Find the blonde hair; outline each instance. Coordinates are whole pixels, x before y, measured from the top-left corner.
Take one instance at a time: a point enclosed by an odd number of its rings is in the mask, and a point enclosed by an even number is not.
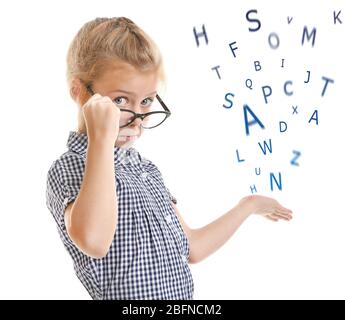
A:
[[[85,84],[89,84],[98,78],[111,65],[123,62],[128,63],[140,71],[156,71],[162,83],[165,81],[165,76],[161,53],[154,41],[140,28],[131,20],[125,17],[114,17],[112,18],[97,18],[84,24],[72,41],[67,54],[67,74],[66,72],[68,86],[71,90],[73,79],[78,79]],[[79,131],[86,132],[83,116],[79,110],[78,117],[78,123]],[[88,99],[84,97],[85,102]],[[83,91],[86,96],[86,91]]]

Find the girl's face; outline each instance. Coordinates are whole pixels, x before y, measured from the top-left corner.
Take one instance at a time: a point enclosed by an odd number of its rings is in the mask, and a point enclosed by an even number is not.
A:
[[[97,81],[94,81],[92,87],[93,91],[105,96],[110,97],[115,104],[120,108],[128,109],[138,113],[145,113],[149,111],[148,108],[150,101],[153,101],[157,92],[158,80],[159,80],[157,72],[150,71],[144,72],[136,70],[135,68],[128,64],[123,63],[122,65],[117,64],[115,68],[107,70]],[[139,125],[143,122],[140,118],[136,118],[134,122],[125,127],[120,128],[117,140],[116,140],[114,145],[118,147],[125,148],[131,147],[134,143],[142,134],[144,129]]]

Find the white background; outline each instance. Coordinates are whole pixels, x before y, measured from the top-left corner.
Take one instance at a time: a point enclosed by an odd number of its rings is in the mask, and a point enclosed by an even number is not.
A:
[[[178,200],[178,207],[186,222],[193,228],[201,227],[228,211],[244,196],[250,193],[250,185],[255,184],[260,193],[277,198],[281,203],[294,211],[294,221],[274,223],[257,216],[251,216],[222,248],[199,264],[191,266],[195,284],[195,299],[286,298],[345,298],[345,245],[343,192],[345,159],[343,150],[344,94],[344,61],[345,1],[180,1],[84,1],[21,1],[1,2],[0,15],[1,50],[0,70],[1,114],[0,136],[1,146],[0,186],[1,190],[0,250],[0,299],[91,299],[74,273],[71,259],[61,243],[54,221],[45,204],[46,175],[51,163],[65,151],[69,131],[76,129],[77,119],[76,106],[69,96],[65,78],[65,58],[70,41],[84,23],[97,17],[127,16],[150,34],[160,47],[164,57],[168,79],[167,90],[161,95],[173,113],[164,126],[145,133],[136,146],[141,154],[155,162],[162,171],[166,184]],[[249,138],[245,136],[242,106],[246,102],[266,125],[265,131],[255,126]],[[249,32],[247,27],[255,27],[245,19],[246,11],[257,8],[262,27],[259,32]],[[270,192],[268,173],[283,172],[283,190]],[[300,45],[304,25],[317,28],[315,47],[308,43]],[[200,30],[204,23],[210,40],[207,47],[204,42],[197,48],[193,34],[193,26]],[[273,154],[263,157],[257,142],[272,138]],[[280,37],[280,47],[274,51],[269,47],[267,38],[272,31]],[[222,107],[226,91],[235,93],[234,106],[227,110]],[[271,85],[273,92],[269,104],[265,105],[261,91],[262,85]],[[283,82],[292,79],[294,94],[291,98],[284,95]],[[291,166],[292,150],[301,150],[300,167]],[[335,80],[322,99],[323,75]],[[319,109],[319,126],[307,123],[315,109]],[[333,25],[333,10],[341,11],[342,24]],[[249,77],[255,81],[256,87],[251,91],[244,87],[244,80]],[[237,59],[233,57],[227,45],[237,40]],[[284,134],[279,133],[279,120],[288,122],[288,131]],[[212,67],[221,64],[222,80],[218,79]],[[241,164],[236,163],[236,148],[247,161]],[[303,84],[307,70],[311,70],[311,81],[308,86]],[[262,67],[260,73],[254,70],[254,60],[260,60]],[[263,176],[255,177],[254,167],[261,167]],[[292,105],[299,105],[299,115],[292,115]],[[279,68],[283,57],[287,68]],[[287,24],[287,16],[293,17],[291,24]]]

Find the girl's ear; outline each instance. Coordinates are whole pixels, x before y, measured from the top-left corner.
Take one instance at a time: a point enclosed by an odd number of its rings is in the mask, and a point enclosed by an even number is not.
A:
[[[75,102],[79,103],[80,99],[80,95],[81,89],[82,84],[80,80],[76,78],[74,78],[71,82],[70,91],[70,95]]]

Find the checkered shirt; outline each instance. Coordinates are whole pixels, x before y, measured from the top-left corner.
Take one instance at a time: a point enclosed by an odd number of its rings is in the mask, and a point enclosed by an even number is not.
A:
[[[189,244],[173,208],[171,202],[177,202],[165,185],[161,173],[155,164],[141,156],[137,150],[132,147],[128,148],[114,147],[114,167],[116,179],[116,190],[118,202],[118,220],[112,244],[105,258],[96,259],[88,256],[79,250],[68,236],[64,220],[64,211],[68,204],[76,199],[81,186],[85,164],[88,140],[87,135],[70,130],[67,144],[68,150],[52,163],[47,175],[46,196],[46,203],[56,222],[61,240],[72,258],[76,274],[93,299],[139,299],[144,300],[193,299],[194,287],[192,275],[188,264],[189,252]]]

